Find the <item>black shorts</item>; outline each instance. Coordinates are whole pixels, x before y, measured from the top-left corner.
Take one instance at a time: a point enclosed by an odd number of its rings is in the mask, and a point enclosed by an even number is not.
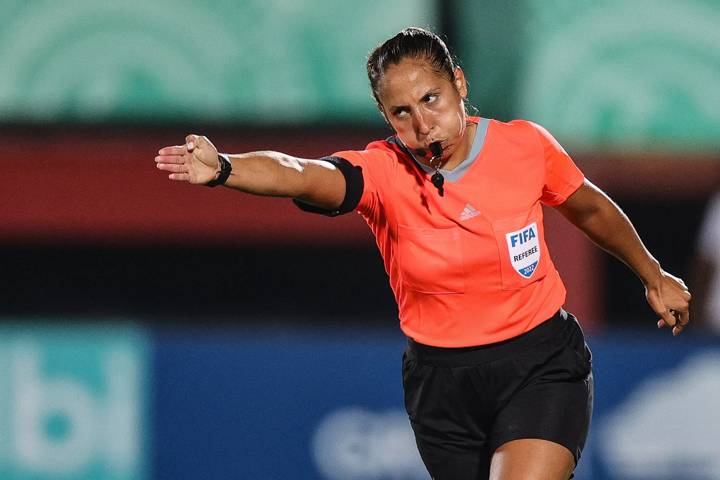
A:
[[[534,438],[549,440],[566,447],[578,461],[587,436],[592,412],[593,384],[591,369],[591,354],[575,317],[561,309],[555,316],[528,332],[509,340],[484,346],[460,348],[442,348],[423,345],[410,340],[403,359],[403,379],[405,402],[420,454],[434,480],[488,479],[490,462],[493,452],[504,443],[517,439]]]

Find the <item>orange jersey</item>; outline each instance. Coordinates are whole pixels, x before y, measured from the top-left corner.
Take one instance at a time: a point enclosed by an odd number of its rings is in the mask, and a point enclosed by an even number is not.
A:
[[[406,335],[423,344],[445,347],[475,346],[502,341],[524,333],[551,317],[564,303],[566,290],[553,264],[545,242],[541,204],[559,205],[584,182],[584,177],[565,151],[545,129],[528,121],[518,120],[508,123],[472,117],[471,121],[479,123],[469,157],[452,171],[441,171],[446,177],[443,197],[430,181],[431,169],[418,163],[393,141],[372,141],[364,151],[344,151],[334,154],[363,169],[364,189],[357,210],[365,219],[375,235],[398,306],[401,329]]]

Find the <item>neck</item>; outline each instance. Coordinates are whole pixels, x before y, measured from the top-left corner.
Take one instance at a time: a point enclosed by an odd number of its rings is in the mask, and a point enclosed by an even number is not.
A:
[[[453,170],[465,160],[469,154],[474,140],[477,128],[477,124],[473,122],[468,122],[456,148],[450,157],[444,160],[440,160],[439,168],[446,170]],[[430,165],[434,168],[435,165]]]

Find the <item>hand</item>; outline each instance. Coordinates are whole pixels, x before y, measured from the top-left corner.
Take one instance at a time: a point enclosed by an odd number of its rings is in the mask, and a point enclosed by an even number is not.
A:
[[[689,322],[689,304],[691,296],[683,280],[661,270],[661,280],[654,286],[646,286],[646,297],[649,304],[654,311],[661,317],[657,324],[658,328],[662,328],[666,326],[673,327],[672,332],[674,336],[679,335]]]
[[[164,147],[159,150],[155,160],[157,168],[164,171],[171,172],[168,177],[172,180],[185,181],[194,184],[205,184],[217,177],[219,170],[218,152],[214,145],[204,136],[187,135],[185,145]]]

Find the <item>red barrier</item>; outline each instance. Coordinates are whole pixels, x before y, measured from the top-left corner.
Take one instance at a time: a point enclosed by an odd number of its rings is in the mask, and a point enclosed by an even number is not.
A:
[[[260,198],[220,188],[211,189],[168,181],[165,173],[155,169],[153,159],[159,146],[183,142],[184,132],[144,132],[140,130],[103,130],[92,128],[70,130],[2,132],[0,207],[0,241],[147,243],[304,243],[319,244],[342,243],[359,244],[372,242],[370,233],[360,216],[353,214],[333,219],[302,213],[287,199]],[[212,138],[223,151],[244,151],[272,148],[310,157],[322,156],[348,145],[361,149],[365,143],[361,133],[344,135],[343,145],[335,136],[312,134],[278,137],[271,133],[245,134],[246,140],[239,141],[226,131]]]
[[[166,129],[75,127],[26,129],[6,128],[0,131],[0,167],[2,186],[0,193],[0,241],[39,241],[161,243],[165,242],[296,243],[328,244],[337,243],[363,244],[371,241],[369,231],[356,214],[333,219],[301,213],[286,199],[261,198],[221,189],[213,190],[171,182],[155,169],[153,159],[159,146],[182,142],[186,132]],[[720,162],[710,157],[689,159],[685,156],[637,156],[632,159],[610,155],[595,158],[585,155],[577,161],[590,178],[614,195],[627,196],[667,196],[682,197],[707,195],[720,181]],[[207,132],[221,150],[228,152],[273,149],[312,158],[346,148],[362,148],[368,141],[388,134],[383,130],[251,130],[239,129]]]
[[[186,132],[174,129],[88,127],[54,128],[5,128],[0,130],[0,182],[0,243],[170,244],[295,245],[373,245],[371,234],[361,218],[354,214],[332,219],[300,212],[286,199],[259,198],[220,188],[213,190],[169,181],[163,172],[156,170],[153,159],[159,147],[182,142]],[[607,154],[600,156],[576,155],[579,164],[589,177],[613,196],[655,198],[702,198],[720,183],[720,162],[711,156],[636,155],[632,157]],[[583,318],[584,325],[593,328],[602,316],[600,303],[603,272],[599,272],[601,252],[555,212],[548,211],[546,231],[556,265],[561,272],[569,290],[567,307]],[[388,134],[383,130],[255,129],[205,130],[220,149],[227,152],[273,149],[314,159],[344,148],[363,148],[368,141]]]

